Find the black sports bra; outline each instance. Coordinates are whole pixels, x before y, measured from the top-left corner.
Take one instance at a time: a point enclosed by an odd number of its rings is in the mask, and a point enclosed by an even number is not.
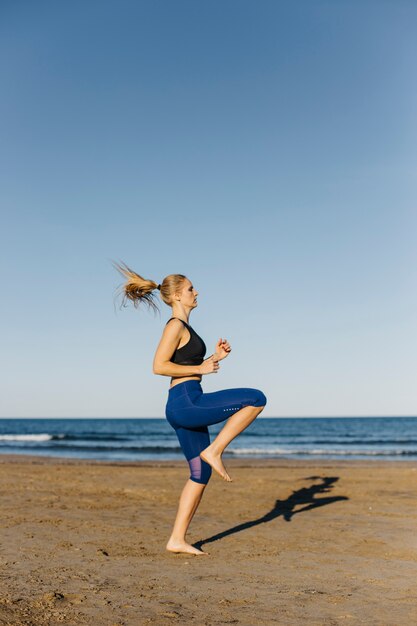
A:
[[[199,365],[203,362],[206,351],[206,346],[204,342],[194,330],[187,323],[182,320],[180,320],[189,331],[191,336],[189,341],[185,345],[178,349],[176,349],[170,360],[171,362],[182,365]],[[181,319],[172,317],[167,323],[173,319]]]

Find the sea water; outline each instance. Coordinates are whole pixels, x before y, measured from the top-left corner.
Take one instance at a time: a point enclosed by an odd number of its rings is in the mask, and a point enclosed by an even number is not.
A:
[[[230,444],[225,455],[243,458],[291,458],[417,460],[417,417],[375,417],[311,418],[264,418],[260,417]],[[175,432],[165,419],[0,419],[0,454],[24,454],[104,460],[136,461],[145,460],[167,460],[184,459]],[[222,423],[208,428],[212,437],[221,429]]]

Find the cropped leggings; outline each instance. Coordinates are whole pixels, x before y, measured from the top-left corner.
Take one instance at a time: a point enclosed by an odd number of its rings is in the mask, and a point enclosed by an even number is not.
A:
[[[190,467],[190,480],[200,484],[207,484],[211,475],[211,467],[198,456],[210,443],[208,426],[224,421],[239,410],[246,406],[260,407],[265,406],[267,401],[263,392],[257,389],[249,388],[233,388],[204,394],[199,380],[189,380],[178,384],[169,389],[169,393],[165,411],[167,420],[176,432],[181,447]]]

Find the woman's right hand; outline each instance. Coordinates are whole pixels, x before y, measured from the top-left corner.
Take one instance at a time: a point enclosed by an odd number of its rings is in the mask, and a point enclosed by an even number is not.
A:
[[[203,362],[200,366],[200,373],[202,374],[206,374],[217,373],[220,367],[218,362],[218,358],[214,355],[211,356],[205,360]]]

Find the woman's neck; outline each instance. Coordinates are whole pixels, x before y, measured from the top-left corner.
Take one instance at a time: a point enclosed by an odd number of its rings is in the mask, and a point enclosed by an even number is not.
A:
[[[184,321],[188,324],[189,322],[190,310],[188,310],[183,307],[172,307],[172,317],[175,317],[180,319]]]

